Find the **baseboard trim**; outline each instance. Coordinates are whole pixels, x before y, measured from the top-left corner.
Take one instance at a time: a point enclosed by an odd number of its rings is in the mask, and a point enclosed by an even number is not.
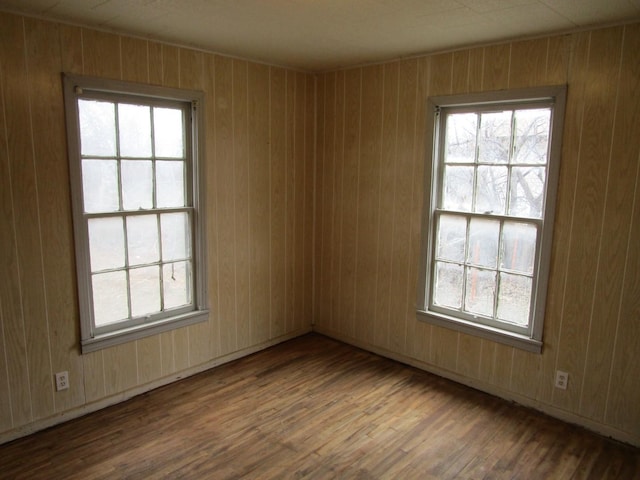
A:
[[[476,379],[472,379],[421,361],[414,358],[373,345],[321,326],[314,325],[313,331],[342,342],[419,369],[501,398],[535,410],[565,422],[585,428],[598,434],[640,448],[640,438],[629,433],[562,409]]]
[[[293,339],[311,332],[311,325],[309,327],[239,350],[187,369],[119,393],[45,418],[37,420],[26,425],[4,432],[0,434],[0,445],[31,434],[86,415],[128,400],[134,397],[175,382],[258,352],[283,342]]]

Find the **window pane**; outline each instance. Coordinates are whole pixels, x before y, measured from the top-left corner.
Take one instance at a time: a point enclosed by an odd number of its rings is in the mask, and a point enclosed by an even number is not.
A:
[[[89,213],[119,211],[119,201],[117,175],[117,162],[114,160],[82,160],[82,167],[83,188],[84,204],[84,211]]]
[[[184,175],[184,161],[158,161],[156,164],[156,183],[157,207],[161,208],[166,207],[180,207],[185,206]]]
[[[146,106],[126,104],[118,104],[119,133],[120,139],[120,155],[124,157],[138,157],[151,158],[151,137],[150,108]]]
[[[97,274],[92,275],[93,302],[94,310],[95,324],[97,327],[123,320],[128,318],[127,291],[126,275],[124,271],[117,271],[113,272]]]
[[[524,326],[528,324],[530,304],[531,300],[532,280],[528,277],[500,272],[500,290],[498,298],[498,319]]]
[[[508,176],[508,168],[505,166],[479,166],[477,170],[477,175],[475,207],[475,212],[483,213],[504,214],[507,194]]]
[[[151,209],[153,206],[152,202],[153,196],[152,161],[138,160],[137,161],[125,160],[121,161],[121,177],[123,204],[125,210]]]
[[[464,259],[466,236],[466,218],[455,215],[441,215],[439,219],[437,245],[437,258],[447,260],[464,263]]]
[[[177,262],[163,265],[164,306],[165,309],[168,309],[190,304],[191,302],[191,273],[190,262]]]
[[[78,100],[79,119],[81,146],[81,154],[84,156],[105,156],[116,157],[115,112],[114,104],[110,102],[97,101],[93,100]]]
[[[511,126],[512,110],[507,111],[486,113],[481,114],[479,138],[479,148],[478,161],[482,163],[507,163],[509,159],[509,153],[511,138]]]
[[[463,271],[463,267],[459,265],[441,262],[436,262],[436,269],[434,295],[434,304],[441,306],[459,309],[461,307],[462,297]]]
[[[515,152],[514,163],[523,163],[546,164],[547,160],[550,122],[551,112],[549,108],[544,109],[522,110],[515,111],[515,124],[516,128],[515,145]]]
[[[503,228],[501,246],[501,268],[518,271],[524,273],[533,274],[537,232],[536,226],[528,224],[511,222],[505,222]]]
[[[157,215],[144,215],[128,217],[126,222],[127,226],[128,258],[130,265],[137,265],[155,262],[159,261],[159,248],[157,222]]]
[[[157,157],[184,158],[183,130],[183,124],[182,111],[178,109],[164,108],[154,107],[154,126],[155,154]]]
[[[496,220],[491,220],[475,218],[470,220],[469,235],[469,246],[467,256],[467,261],[471,264],[491,268],[496,268],[497,264],[500,222]]]
[[[189,217],[187,213],[161,214],[162,255],[163,261],[178,260],[185,259],[190,257],[190,247],[191,243],[190,236],[190,232]]]
[[[160,289],[159,266],[152,266],[148,267],[130,269],[130,279],[131,301],[132,317],[136,317],[158,312],[160,311]]]
[[[445,165],[444,181],[443,208],[448,209],[464,211],[470,211],[472,203],[473,183],[474,167],[462,166],[455,166]]]
[[[511,215],[535,218],[542,218],[543,201],[545,189],[545,167],[513,167],[511,175],[511,184],[509,214]]]
[[[467,280],[465,300],[465,310],[471,313],[489,317],[493,317],[494,313],[493,307],[494,307],[496,272],[492,271],[482,270],[474,268],[468,268],[467,273]]]
[[[477,127],[477,114],[473,113],[467,113],[465,114],[452,114],[447,117],[446,126],[446,135],[445,162],[450,163],[475,163]]]
[[[124,234],[122,217],[114,218],[96,218],[88,220],[88,228],[90,248],[91,271],[95,272],[100,270],[109,269],[121,268],[125,266],[124,243]]]

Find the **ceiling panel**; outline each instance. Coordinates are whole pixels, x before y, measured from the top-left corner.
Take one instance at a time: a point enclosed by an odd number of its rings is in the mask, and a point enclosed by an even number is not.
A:
[[[0,9],[121,32],[147,38],[191,46],[211,51],[313,71],[321,71],[350,65],[388,60],[393,58],[516,38],[574,30],[585,27],[640,19],[640,0],[57,0],[0,0]]]

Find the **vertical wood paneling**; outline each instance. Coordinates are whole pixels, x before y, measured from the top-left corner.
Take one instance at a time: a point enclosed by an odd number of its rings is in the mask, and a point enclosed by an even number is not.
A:
[[[483,90],[484,66],[484,60],[485,48],[476,48],[470,50],[469,55],[468,82],[468,88],[470,92],[477,92]]]
[[[163,46],[164,45],[152,42],[148,42],[147,47],[148,65],[147,63],[148,79],[150,84],[162,85],[163,81]]]
[[[408,285],[406,306],[407,336],[406,349],[412,357],[426,361],[430,354],[430,345],[432,337],[432,326],[428,323],[416,320],[415,308],[417,295],[417,280],[418,276],[421,241],[422,215],[425,184],[425,173],[429,168],[425,162],[424,153],[426,146],[427,101],[429,96],[431,67],[431,57],[418,59],[418,72],[416,104],[417,108],[416,121],[416,139],[414,149],[414,163],[413,172],[411,222],[409,266],[407,275]]]
[[[320,266],[321,272],[320,283],[315,290],[319,297],[318,304],[319,315],[318,324],[332,326],[332,306],[333,298],[331,294],[331,289],[335,279],[333,270],[335,251],[337,245],[334,239],[335,226],[334,222],[335,182],[335,150],[334,146],[336,107],[335,101],[336,75],[332,73],[323,75],[323,90],[320,96],[324,105],[322,118],[318,117],[318,121],[323,123],[323,135],[318,140],[324,143],[323,154],[322,187],[318,196],[318,201],[320,208],[320,215],[318,219],[319,234],[322,238],[322,254],[320,258]]]
[[[136,342],[132,342],[116,346],[103,350],[104,372],[104,381],[105,393],[107,396],[122,392],[128,389],[132,388],[138,384],[138,373],[137,346]]]
[[[470,59],[471,52],[467,50],[453,52],[452,65],[451,92],[454,94],[461,93],[465,93],[468,91]]]
[[[217,100],[216,91],[216,57],[212,54],[205,54],[203,58],[203,77],[205,96],[205,149],[206,159],[203,167],[206,178],[206,184],[205,201],[207,210],[206,217],[206,224],[208,245],[207,249],[208,275],[208,296],[210,312],[208,320],[208,358],[204,358],[203,361],[218,357],[220,353],[220,328],[219,263],[220,259],[219,252],[219,237],[216,222],[218,218],[217,188],[215,187],[218,176],[218,164],[216,160],[216,104]]]
[[[106,396],[103,351],[99,351],[82,355],[83,365],[84,382],[83,385],[87,404],[101,399]],[[74,381],[71,377],[69,381]]]
[[[405,348],[406,338],[406,326],[405,307],[408,293],[408,285],[407,270],[410,262],[408,245],[411,228],[410,218],[414,169],[414,149],[415,145],[417,106],[416,107],[418,68],[418,59],[400,61],[399,73],[398,122],[396,154],[395,187],[393,214],[392,258],[391,273],[390,337],[389,342],[392,349],[401,351]]]
[[[240,60],[233,60],[232,64],[233,86],[233,148],[234,156],[233,160],[235,185],[235,212],[236,276],[236,325],[238,348],[244,348],[250,345],[251,333],[251,311],[249,227],[249,175],[248,134],[248,63]]]
[[[295,117],[294,130],[294,174],[295,182],[294,199],[295,203],[294,220],[294,277],[296,285],[304,286],[305,278],[305,258],[304,231],[305,209],[305,182],[306,164],[305,127],[304,123],[306,111],[305,104],[306,91],[305,84],[305,76],[301,73],[295,73],[295,95],[294,100],[295,104],[294,113]],[[304,291],[297,290],[294,295],[294,306],[293,327],[300,325],[305,315],[305,298]]]
[[[356,286],[356,260],[358,253],[357,232],[359,219],[358,186],[359,163],[360,157],[360,136],[362,73],[362,69],[353,69],[345,72],[344,158],[343,163],[341,225],[341,261],[340,270],[341,274],[340,301],[340,310],[344,319],[342,326],[343,332],[352,338],[355,334]]]
[[[59,25],[59,39],[62,71],[66,73],[82,74],[84,69],[82,51],[82,28],[66,25]]]
[[[322,200],[324,192],[325,151],[324,132],[325,125],[324,121],[325,115],[325,75],[316,75],[313,79],[315,83],[314,88],[314,127],[312,130],[314,134],[314,165],[313,209],[312,234],[314,239],[311,252],[313,260],[313,282],[311,290],[313,306],[313,317],[312,326],[317,323],[319,318],[325,311],[322,296],[319,292],[323,290],[322,282],[326,274],[322,260],[326,251],[322,229],[324,224]]]
[[[374,343],[389,349],[391,317],[390,319],[390,303],[392,260],[393,226],[396,167],[396,157],[399,107],[398,101],[399,95],[399,61],[384,65],[383,76],[383,109],[381,147],[381,164],[379,188],[379,198],[378,249],[377,253],[378,269],[378,281],[375,299]]]
[[[68,177],[68,162],[65,153],[64,105],[60,94],[60,72],[61,58],[58,26],[52,23],[27,19],[25,23],[25,33],[27,56],[28,84],[30,92],[38,92],[37,99],[31,100],[31,119],[33,134],[33,145],[40,216],[40,231],[48,233],[42,245],[42,265],[46,296],[47,323],[51,353],[51,372],[68,371],[71,381],[69,390],[54,393],[55,411],[63,411],[84,403],[84,390],[82,386],[82,363],[79,355],[79,338],[76,329],[65,328],[70,318],[77,318],[73,265],[73,241],[71,227],[70,195]],[[34,132],[48,131],[46,138]],[[38,332],[39,336],[44,337],[43,332]]]
[[[332,215],[334,223],[333,241],[335,246],[332,258],[332,267],[333,277],[330,296],[332,304],[331,319],[331,329],[337,331],[343,329],[345,312],[341,308],[341,286],[342,280],[341,269],[342,247],[342,224],[343,190],[344,131],[345,105],[345,76],[344,71],[336,72],[335,81],[335,119],[333,127],[335,134],[333,145],[334,169],[334,197]]]
[[[328,126],[327,101],[327,87],[328,79],[327,75],[321,74],[316,76],[317,83],[316,88],[316,168],[315,209],[315,231],[316,245],[314,255],[316,266],[313,292],[314,296],[314,324],[328,325],[327,290],[330,264],[327,260],[330,254],[329,231],[328,232],[329,219],[328,214],[331,208],[325,207],[325,203],[330,204],[332,200],[330,196],[328,187],[331,183],[333,169],[327,150],[327,130]]]
[[[217,175],[215,179],[216,210],[215,233],[218,237],[219,244],[218,257],[219,281],[218,299],[219,303],[220,341],[221,355],[235,351],[237,344],[236,319],[236,269],[235,208],[236,196],[235,189],[233,137],[233,62],[230,58],[215,56],[215,122],[214,126],[215,136],[215,160]]]
[[[0,431],[9,431],[13,425],[12,416],[11,399],[10,392],[11,386],[8,374],[7,355],[6,353],[4,331],[4,316],[1,302],[0,305],[0,388]],[[0,123],[0,129],[4,126]],[[0,106],[2,106],[1,101]]]
[[[543,360],[543,378],[546,380],[541,383],[539,397],[550,403],[554,392],[553,384],[559,345],[559,338],[562,321],[562,304],[568,275],[567,264],[569,256],[572,218],[579,161],[581,125],[584,113],[584,99],[587,82],[586,72],[588,63],[590,33],[584,33],[574,36],[572,40],[570,66],[568,73],[568,81],[569,85],[563,137],[562,160],[559,176],[556,213],[550,270],[544,335],[545,353]]]
[[[285,142],[286,154],[285,179],[286,201],[285,224],[286,259],[285,278],[285,329],[290,332],[296,323],[296,296],[298,292],[295,266],[296,262],[296,252],[295,233],[296,217],[295,213],[297,208],[296,195],[296,150],[295,146],[296,118],[296,72],[286,71],[286,109]]]
[[[490,46],[484,48],[483,70],[483,79],[482,84],[483,90],[495,90],[507,88],[508,84],[510,56],[511,44],[504,44],[500,45]]]
[[[270,189],[269,130],[269,67],[250,63],[248,71],[248,79],[249,103],[248,107],[249,125],[248,147],[249,151],[249,173],[250,265],[251,299],[251,340],[256,343],[267,340],[269,336],[270,306],[270,225],[269,221],[270,209]]]
[[[180,63],[181,59],[180,54],[180,49],[177,47],[166,45],[162,45],[162,85],[169,87],[179,87],[180,83]]]
[[[119,79],[121,78],[121,60],[120,53],[121,49],[119,36],[109,33],[86,29],[82,29],[82,44],[81,46],[83,58],[84,73],[88,75]]]
[[[305,91],[304,106],[305,110],[304,119],[304,156],[304,202],[303,249],[304,266],[302,292],[304,299],[303,315],[298,320],[295,330],[300,330],[311,323],[313,319],[313,295],[314,249],[315,245],[314,234],[314,206],[315,184],[315,83],[313,76],[304,75],[304,85]]]
[[[149,70],[148,47],[148,42],[145,40],[126,37],[121,37],[122,65],[122,80],[143,83],[149,82]]]
[[[640,404],[640,383],[632,379],[640,379],[640,371],[636,357],[640,350],[638,320],[640,316],[640,284],[638,277],[640,256],[637,247],[640,243],[638,214],[640,210],[639,193],[640,137],[637,133],[637,127],[640,123],[640,97],[637,93],[640,89],[640,25],[625,27],[616,106],[615,128],[610,158],[610,166],[604,222],[602,245],[592,318],[593,322],[585,368],[584,386],[581,398],[581,413],[588,417],[606,421],[605,412],[609,412],[614,424],[624,429],[632,429],[634,425],[640,425],[640,417],[635,406]],[[611,321],[609,315],[616,319],[615,328]]]
[[[0,147],[2,154],[0,158],[0,220],[3,226],[0,230],[0,266],[4,272],[0,279],[0,308],[2,308],[2,329],[3,351],[6,361],[5,369],[8,382],[8,387],[6,391],[7,400],[3,401],[3,405],[7,404],[12,409],[3,414],[15,425],[25,424],[31,420],[29,381],[19,279],[18,265],[16,255],[17,247],[15,241],[15,216],[11,174],[9,135],[6,115],[7,107],[6,99],[7,91],[7,70],[10,66],[6,58],[6,48],[10,47],[11,33],[9,24],[15,21],[13,17],[0,14],[0,104],[3,114],[0,118]]]
[[[538,39],[513,43],[511,48],[509,76],[509,88],[515,88],[537,86],[545,84],[548,44],[548,39]]]
[[[614,110],[611,106],[615,105],[622,33],[622,28],[597,31],[591,34],[587,76],[588,81],[585,93],[585,106],[581,134],[580,162],[578,172],[569,257],[567,267],[573,278],[579,277],[580,281],[567,281],[563,306],[563,316],[557,363],[557,368],[572,373],[572,389],[554,391],[554,403],[574,411],[579,407],[581,386],[584,376],[585,353],[591,326],[591,311],[593,307],[598,257],[601,239],[603,210],[612,137]]]
[[[138,384],[144,384],[149,383],[162,377],[161,344],[160,336],[154,335],[137,341],[137,358]]]
[[[616,325],[615,350],[613,363],[609,380],[608,402],[605,417],[606,422],[631,433],[637,437],[640,430],[640,413],[637,406],[640,401],[640,387],[637,380],[640,375],[640,367],[637,361],[637,355],[640,350],[640,279],[640,250],[636,247],[640,242],[640,223],[637,216],[640,211],[640,153],[636,172],[635,195],[631,210],[635,215],[626,250],[627,258],[624,274],[623,294],[618,321]]]
[[[270,192],[270,216],[271,220],[270,245],[270,322],[271,328],[270,337],[281,336],[285,331],[285,273],[286,263],[285,230],[286,201],[285,194],[286,168],[285,149],[286,145],[285,130],[286,101],[286,72],[281,69],[271,67],[270,72],[269,145],[270,165],[269,175],[271,179]]]
[[[366,343],[374,343],[374,332],[369,322],[375,317],[375,299],[377,280],[378,221],[379,209],[379,184],[381,155],[380,142],[382,131],[382,91],[383,67],[378,66],[362,68],[361,119],[361,129],[359,146],[360,160],[357,192],[358,218],[357,241],[355,307],[356,337],[365,339]]]
[[[27,349],[25,365],[27,369],[31,414],[34,419],[45,417],[54,412],[52,386],[51,355],[48,336],[49,328],[46,307],[46,294],[43,275],[42,243],[40,221],[41,212],[38,203],[37,173],[35,167],[35,157],[31,113],[32,94],[29,90],[26,60],[27,56],[23,19],[6,22],[2,27],[5,36],[2,42],[2,55],[6,61],[2,67],[2,79],[6,118],[7,152],[8,169],[13,206],[20,211],[13,214],[15,250],[17,265],[18,276],[14,279],[18,282],[21,303],[20,307],[23,319],[22,330],[14,332],[23,339],[15,339]]]
[[[571,37],[567,35],[562,36],[549,37],[548,44],[546,68],[547,83],[554,85],[558,85],[567,83],[567,78],[569,66],[569,62],[571,53]]]

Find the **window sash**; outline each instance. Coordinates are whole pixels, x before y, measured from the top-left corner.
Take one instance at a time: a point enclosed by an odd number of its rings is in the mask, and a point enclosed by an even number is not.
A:
[[[429,98],[429,123],[433,136],[428,136],[427,151],[433,153],[426,159],[425,176],[425,186],[421,264],[419,268],[417,308],[418,319],[536,352],[541,350],[542,330],[551,246],[551,230],[554,214],[566,86],[552,86]],[[516,166],[546,166],[545,189],[541,218],[509,214],[508,204],[501,213],[487,213],[443,208],[445,129],[447,115],[455,113],[481,113],[508,110],[540,109],[544,107],[551,109],[547,164],[530,163],[498,163],[509,169]],[[499,221],[501,230],[505,222],[524,223],[536,228],[535,261],[533,269],[529,322],[527,327],[484,318],[478,321],[477,315],[460,313],[452,309],[434,305],[434,288],[437,239],[437,227],[440,215],[460,215],[467,223],[473,218],[485,218]],[[477,154],[473,161],[458,163],[452,162],[447,165],[490,166],[494,163],[478,163]],[[497,264],[496,272],[502,271]],[[461,304],[464,309],[464,297]]]
[[[198,158],[203,149],[204,116],[196,108],[203,103],[204,97],[201,92],[160,87],[65,74],[64,83],[74,220],[80,311],[82,349],[84,353],[206,320],[208,316],[206,275],[204,192],[199,183],[205,178]],[[99,218],[122,218],[123,225],[130,218],[142,215],[155,215],[159,224],[161,215],[168,213],[187,213],[189,225],[188,252],[185,268],[190,269],[189,292],[190,302],[171,309],[161,302],[162,311],[132,316],[131,297],[127,285],[128,318],[111,323],[96,326],[91,279],[96,272],[92,271],[89,244],[89,220]],[[120,155],[120,148],[111,156],[81,155],[79,100],[94,100],[154,107],[180,109],[183,119],[183,157],[156,156],[152,146],[151,155],[142,157]],[[136,161],[141,160],[150,161],[154,164],[168,160],[184,162],[184,187],[185,205],[178,207],[157,207],[155,167],[152,172],[152,207],[139,210],[127,210],[123,209],[120,161]],[[105,159],[118,161],[117,183],[119,203],[118,210],[103,212],[84,212],[82,161]],[[125,266],[114,270],[126,272],[127,282],[131,271],[157,265],[159,278],[162,279],[162,268],[177,263],[179,259],[163,259],[161,250],[158,261],[129,265],[125,250]],[[164,293],[164,285],[160,280],[156,293],[161,297]],[[118,116],[113,119],[118,129]],[[158,227],[159,250],[161,232]]]

